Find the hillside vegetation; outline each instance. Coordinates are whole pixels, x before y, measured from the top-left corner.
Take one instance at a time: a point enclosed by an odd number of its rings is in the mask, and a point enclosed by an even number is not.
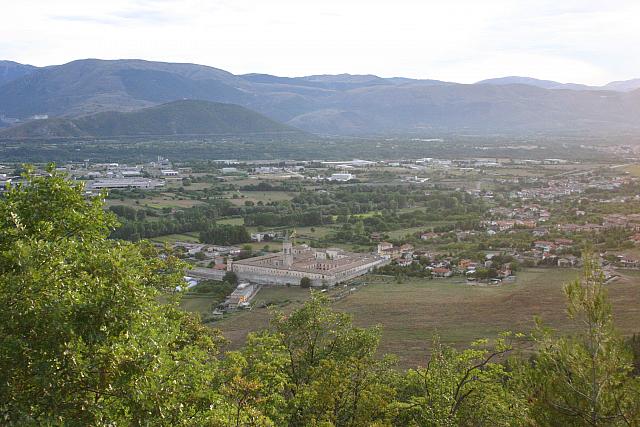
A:
[[[193,100],[182,100],[130,112],[104,112],[72,119],[57,118],[42,120],[34,120],[25,124],[0,132],[0,138],[87,137],[145,136],[149,135],[160,136],[183,135],[236,135],[278,133],[302,134],[298,130],[276,122],[266,117],[242,107],[236,105]]]

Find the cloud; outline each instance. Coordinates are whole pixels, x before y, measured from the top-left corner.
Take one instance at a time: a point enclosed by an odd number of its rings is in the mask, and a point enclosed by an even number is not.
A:
[[[152,8],[153,4],[170,4],[171,0],[157,1],[151,2],[147,1],[143,2],[139,2],[139,7],[130,7],[109,12],[98,15],[63,15],[55,14],[48,17],[53,20],[83,23],[96,24],[115,26],[121,26],[135,24],[151,25],[162,24],[188,24],[188,17],[174,11],[165,11]]]
[[[640,74],[640,55],[633,54],[640,43],[640,29],[635,20],[640,13],[640,2],[617,0],[603,1],[587,0],[535,0],[450,0],[446,2],[421,0],[270,0],[111,0],[107,2],[80,0],[22,0],[3,10],[0,21],[0,57],[43,65],[63,62],[84,57],[133,58],[202,63],[237,73],[254,72],[288,75],[343,72],[415,77],[471,82],[490,77],[516,74],[548,79],[593,84],[636,77]]]
[[[117,25],[121,24],[121,20],[111,16],[98,17],[94,16],[78,15],[58,16],[54,15],[49,17],[54,20],[73,22],[108,25]]]

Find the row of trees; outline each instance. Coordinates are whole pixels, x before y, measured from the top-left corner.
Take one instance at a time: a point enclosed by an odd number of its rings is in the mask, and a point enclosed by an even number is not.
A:
[[[131,207],[117,206],[112,206],[109,210],[117,215],[121,223],[119,227],[112,231],[111,236],[113,238],[134,241],[171,234],[203,231],[210,227],[217,217],[228,215],[229,205],[227,201],[218,200],[207,205],[194,207],[173,212],[171,208],[167,208],[169,212],[163,212],[161,217],[157,212],[153,218],[149,218],[151,210],[137,210]],[[142,212],[148,212],[144,216]]]
[[[208,225],[203,231],[201,231],[199,236],[200,242],[204,243],[220,245],[232,245],[234,244],[250,242],[251,238],[245,226],[241,225],[219,224]]]
[[[583,278],[566,286],[568,315],[576,321],[575,334],[561,337],[540,326],[533,336],[535,351],[530,358],[519,357],[513,348],[521,337],[506,333],[494,342],[480,341],[461,351],[435,341],[425,366],[403,371],[396,368],[393,356],[379,357],[380,328],[356,328],[347,314],[334,311],[320,294],[290,314],[275,313],[269,329],[249,336],[243,348],[224,352],[220,335],[177,307],[179,296],[169,292],[182,282],[182,264],[170,253],[159,254],[153,247],[106,238],[116,225],[114,216],[104,210],[99,197],[86,202],[81,188],[72,185],[50,167],[50,178],[26,175],[27,183],[9,191],[0,202],[0,345],[0,420],[8,426],[115,426],[409,426],[631,426],[640,424],[640,380],[634,372],[632,352],[615,331],[601,271],[587,259]]]
[[[300,211],[291,213],[281,212],[283,213],[273,212],[259,212],[245,215],[244,218],[245,224],[252,226],[263,226],[267,227],[286,226],[312,226],[326,224],[332,222],[332,217],[324,215],[319,211],[313,210],[308,211]]]

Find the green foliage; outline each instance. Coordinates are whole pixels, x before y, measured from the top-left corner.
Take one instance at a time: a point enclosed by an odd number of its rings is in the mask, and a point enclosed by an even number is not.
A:
[[[204,243],[223,245],[229,245],[246,242],[250,241],[250,236],[246,228],[242,225],[216,224],[206,228],[206,229],[200,232],[200,241]]]
[[[286,399],[286,405],[281,411],[288,414],[288,425],[366,425],[385,419],[388,406],[394,393],[390,380],[389,361],[376,358],[380,330],[355,328],[348,315],[329,310],[327,298],[315,294],[302,308],[287,316],[281,313],[277,314],[272,322],[273,332],[283,353],[283,369],[287,379],[283,392]]]
[[[236,273],[232,271],[227,271],[223,277],[223,281],[230,284],[237,285],[238,283],[238,278]]]
[[[0,202],[0,311],[0,413],[4,425],[184,425],[187,418],[198,420],[210,417],[209,403],[215,398],[215,391],[205,387],[212,377],[211,363],[217,352],[218,337],[190,316],[177,309],[175,300],[162,305],[156,301],[161,290],[172,289],[182,281],[182,265],[170,256],[161,259],[152,247],[106,240],[107,235],[115,224],[114,217],[103,210],[100,197],[85,201],[82,186],[70,184],[50,166],[47,177],[37,177],[29,172],[25,173],[26,183],[10,190]],[[192,388],[198,391],[185,402],[180,396]]]
[[[305,276],[306,277],[301,278],[300,283],[300,287],[303,288],[310,288],[312,283],[311,279],[310,278]]]
[[[9,248],[23,239],[35,239],[49,241],[57,241],[70,238],[81,241],[104,238],[117,224],[114,216],[104,211],[100,196],[87,203],[80,187],[71,187],[56,173],[53,165],[49,165],[46,172],[53,177],[36,177],[33,173],[33,168],[29,166],[23,175],[29,180],[10,190],[0,202],[0,248]]]
[[[640,423],[640,378],[632,377],[633,363],[632,355],[614,329],[610,304],[607,299],[603,273],[592,257],[586,256],[584,260],[584,270],[582,278],[568,284],[565,288],[568,302],[567,311],[570,318],[575,320],[578,331],[575,335],[567,337],[554,337],[550,331],[540,326],[537,334],[538,350],[534,364],[528,372],[534,419],[537,425],[600,426],[633,425]]]
[[[628,341],[627,343],[633,355],[634,375],[636,376],[640,376],[640,334],[635,333]]]
[[[399,388],[399,399],[395,406],[397,411],[396,423],[402,425],[443,426],[476,425],[509,426],[524,425],[527,410],[526,401],[516,394],[511,393],[507,386],[511,375],[502,364],[498,363],[498,358],[503,356],[512,349],[507,340],[511,334],[504,334],[492,348],[486,348],[487,341],[479,341],[471,348],[461,351],[441,345],[437,337],[434,343],[432,353],[426,368],[410,369],[402,379]]]

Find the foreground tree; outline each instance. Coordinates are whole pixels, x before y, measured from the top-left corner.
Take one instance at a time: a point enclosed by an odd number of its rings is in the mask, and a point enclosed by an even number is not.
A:
[[[327,298],[316,293],[304,306],[288,315],[278,312],[272,322],[272,330],[250,336],[246,347],[229,358],[233,380],[227,383],[236,385],[230,389],[238,406],[252,402],[261,414],[270,414],[270,419],[277,425],[301,426],[312,425],[335,426],[365,426],[385,422],[389,414],[388,409],[395,393],[391,378],[395,375],[390,368],[390,361],[376,357],[379,339],[379,330],[354,327],[348,315],[330,310]],[[238,411],[238,416],[242,418],[242,411]]]
[[[317,295],[301,309],[288,316],[281,313],[276,316],[272,323],[275,332],[285,350],[285,369],[288,379],[285,390],[290,425],[300,425],[309,420],[330,425],[365,425],[384,419],[387,405],[391,402],[394,392],[387,379],[389,373],[387,360],[381,360],[376,357],[380,336],[380,329],[364,329],[353,326],[349,315],[330,310],[326,297]]]
[[[511,333],[504,333],[492,347],[487,347],[487,340],[478,341],[470,348],[461,351],[442,345],[436,337],[427,367],[408,370],[399,386],[399,399],[395,405],[396,409],[395,425],[438,426],[508,426],[525,425],[527,417],[527,407],[521,394],[515,393],[507,386],[512,377],[503,364],[497,362],[513,349],[510,344]]]
[[[568,315],[575,323],[577,332],[571,336],[556,337],[548,330],[540,327],[538,331],[538,350],[528,376],[523,374],[523,379],[530,387],[533,414],[536,425],[597,426],[640,425],[640,379],[631,375],[633,368],[632,355],[622,339],[615,331],[612,316],[611,307],[606,295],[604,274],[594,260],[587,256],[584,262],[584,270],[581,278],[570,283],[565,288]]]
[[[117,223],[111,213],[104,212],[101,198],[86,199],[81,185],[70,183],[50,166],[47,176],[37,176],[27,169],[24,183],[8,191],[0,201],[0,361],[0,417],[4,425],[194,425],[216,416],[213,409],[224,411],[224,407],[211,404],[219,400],[214,390],[207,386],[214,380],[218,338],[195,319],[177,309],[175,299],[161,305],[158,300],[161,291],[174,288],[181,283],[182,267],[170,254],[161,258],[152,247],[107,240],[107,235]]]

